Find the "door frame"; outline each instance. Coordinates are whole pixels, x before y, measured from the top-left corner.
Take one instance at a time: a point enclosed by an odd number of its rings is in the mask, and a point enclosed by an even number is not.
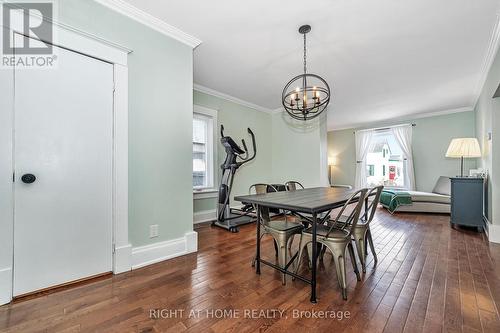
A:
[[[132,51],[127,48],[94,35],[55,21],[51,21],[56,39],[52,44],[63,48],[105,61],[113,65],[114,86],[113,107],[113,156],[112,215],[113,273],[117,274],[131,270],[131,257],[132,247],[129,242],[128,231],[128,62],[128,56]],[[7,190],[0,195],[6,194],[7,198],[5,205],[11,210],[0,216],[0,234],[6,235],[5,239],[0,236],[0,252],[5,254],[0,256],[0,305],[11,302],[13,293],[14,235],[14,190],[13,181],[14,165],[13,154],[14,144],[13,140],[14,122],[14,98],[0,102],[0,107],[11,111],[0,115],[0,132],[10,133],[10,137],[0,138],[0,154],[6,156],[6,160],[0,159],[0,187],[6,185]],[[0,87],[4,89],[5,95],[14,94],[14,79],[13,75],[6,79],[7,74],[0,81]],[[9,29],[13,33],[21,33],[16,31]],[[8,29],[4,25],[1,29]]]

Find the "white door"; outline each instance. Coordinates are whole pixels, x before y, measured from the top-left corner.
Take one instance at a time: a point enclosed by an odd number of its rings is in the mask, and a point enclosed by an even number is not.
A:
[[[15,194],[14,223],[14,275],[13,292],[16,296],[111,271],[112,267],[112,215],[113,99],[113,65],[72,51],[58,48],[57,68],[40,70],[18,69],[14,71],[15,79],[14,190]],[[27,176],[22,181],[22,177],[29,174],[35,175],[36,181]]]

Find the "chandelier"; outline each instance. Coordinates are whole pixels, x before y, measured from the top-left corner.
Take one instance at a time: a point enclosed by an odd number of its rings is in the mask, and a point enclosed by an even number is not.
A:
[[[291,79],[284,88],[282,94],[282,105],[290,116],[295,119],[304,121],[312,119],[320,115],[328,106],[330,99],[330,88],[326,81],[317,74],[307,74],[306,39],[306,34],[311,31],[311,25],[303,25],[298,30],[300,34],[303,34],[304,46],[304,64],[303,73]]]

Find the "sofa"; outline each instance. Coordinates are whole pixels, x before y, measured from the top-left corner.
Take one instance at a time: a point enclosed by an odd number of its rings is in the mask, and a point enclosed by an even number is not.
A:
[[[398,205],[391,213],[400,212],[438,213],[450,214],[451,208],[451,182],[449,177],[441,176],[437,181],[432,191],[433,192],[411,191],[402,191],[402,193],[408,194],[411,199],[411,203]],[[389,209],[388,205],[381,203],[385,208]]]

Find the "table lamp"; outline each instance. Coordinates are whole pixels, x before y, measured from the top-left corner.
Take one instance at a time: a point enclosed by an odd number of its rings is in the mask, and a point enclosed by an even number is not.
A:
[[[449,146],[445,156],[451,158],[461,158],[461,177],[465,176],[464,175],[464,158],[476,158],[481,157],[481,152],[478,140],[475,138],[453,138]]]

